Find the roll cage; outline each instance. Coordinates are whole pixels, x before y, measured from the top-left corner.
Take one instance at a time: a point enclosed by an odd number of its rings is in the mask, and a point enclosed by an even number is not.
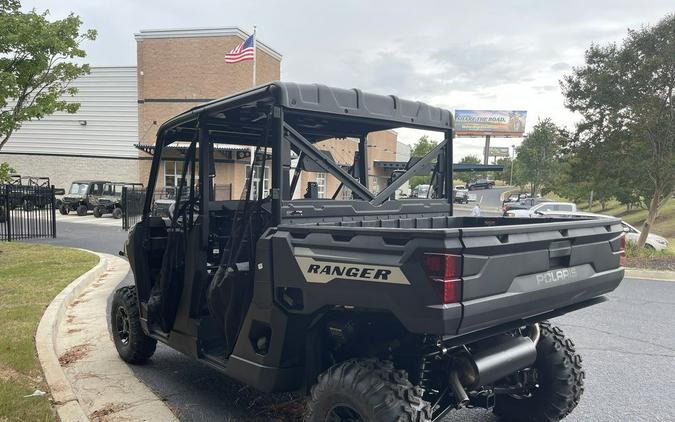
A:
[[[271,225],[279,225],[286,221],[314,215],[309,201],[291,199],[298,180],[299,165],[292,173],[292,158],[300,160],[307,158],[339,181],[339,189],[346,188],[351,190],[354,201],[340,201],[346,209],[362,213],[376,213],[380,210],[390,210],[401,206],[389,204],[396,190],[412,177],[433,171],[432,184],[435,199],[419,200],[414,203],[428,212],[452,212],[452,158],[453,118],[449,111],[417,102],[402,100],[397,97],[368,94],[356,89],[346,90],[317,85],[275,82],[193,108],[169,120],[159,128],[143,212],[143,218],[150,216],[154,191],[159,170],[162,149],[176,142],[190,142],[185,154],[186,163],[191,157],[202,164],[192,179],[196,186],[189,187],[192,198],[201,204],[203,198],[213,198],[214,144],[232,144],[256,148],[255,158],[264,155],[263,162],[269,157],[265,151],[271,151],[271,188],[268,193],[270,200]],[[372,132],[403,127],[442,132],[445,138],[428,154],[410,165],[403,173],[377,194],[368,190],[367,153],[367,135]],[[358,149],[353,165],[346,169],[321,152],[314,144],[332,138],[358,138]],[[206,206],[198,206],[198,210],[205,231],[208,226],[208,211]],[[189,177],[186,166],[183,172],[183,179]]]

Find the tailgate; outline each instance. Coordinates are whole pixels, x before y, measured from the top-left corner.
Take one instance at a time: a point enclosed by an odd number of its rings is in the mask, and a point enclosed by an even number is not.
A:
[[[620,238],[623,233],[620,221],[613,219],[572,221],[494,227],[468,228],[460,230],[463,246],[463,315],[458,334],[465,333],[523,318],[534,316],[596,297],[614,290],[623,278],[623,269],[620,265]]]

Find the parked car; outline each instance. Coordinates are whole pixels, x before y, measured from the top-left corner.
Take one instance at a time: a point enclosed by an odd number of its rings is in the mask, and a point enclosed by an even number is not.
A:
[[[71,187],[61,200],[61,204],[58,211],[63,215],[67,215],[72,211],[76,212],[78,216],[82,216],[87,215],[88,211],[93,210],[95,205],[92,201],[94,197],[103,195],[105,185],[111,183],[110,181],[100,180],[81,180],[72,182]]]
[[[477,189],[490,189],[495,186],[495,182],[487,179],[479,179],[477,180],[469,183],[468,185],[468,189],[469,191]]]
[[[653,233],[648,233],[646,242],[645,246],[649,248],[653,248],[654,250],[659,251],[667,249],[669,244],[667,239],[663,237]],[[637,244],[638,238],[640,237],[641,231],[624,221],[622,221],[627,242]]]
[[[516,202],[520,200],[521,198],[521,194],[517,194],[510,194],[503,202],[503,204],[510,202]],[[523,198],[524,200],[524,197]]]
[[[430,190],[430,185],[426,184],[421,184],[416,186],[411,190],[411,194],[410,197],[413,198],[428,198],[431,193]]]
[[[537,217],[543,215],[541,214],[548,211],[571,212],[576,212],[577,210],[576,204],[567,202],[550,202],[542,202],[528,209],[512,208],[506,211],[504,216],[509,217],[515,217],[528,218]]]
[[[607,218],[607,216],[602,214],[583,212],[570,212],[550,211],[548,212],[543,212],[541,216],[550,217],[560,217],[583,218]],[[667,249],[669,244],[668,239],[653,233],[649,233],[646,240],[645,247],[659,251]],[[625,221],[621,221],[625,235],[627,243],[636,244],[641,233],[641,231]]]
[[[534,198],[520,197],[519,201],[511,202],[507,202],[503,204],[502,208],[503,216],[508,217],[507,212],[510,210],[528,210],[533,207],[541,203],[548,202],[552,202],[551,200],[544,198]]]
[[[469,201],[469,195],[468,191],[464,185],[457,185],[454,190],[454,202],[456,203],[460,203],[467,204]]]
[[[450,214],[452,179],[439,177],[439,198],[399,201],[391,195],[416,174],[415,166],[377,194],[367,189],[367,173],[357,180],[310,142],[317,136],[341,140],[359,133],[362,137],[385,128],[413,127],[443,134],[446,138],[416,164],[417,168],[452,155],[452,112],[396,97],[314,85],[274,82],[196,107],[159,126],[152,168],[160,168],[162,149],[196,131],[189,148],[200,151],[184,161],[193,170],[199,163],[199,177],[180,181],[194,194],[186,199],[177,194],[175,208],[182,211],[169,222],[151,214],[151,201],[145,201],[141,220],[131,228],[124,250],[133,273],[133,283],[115,291],[109,310],[111,333],[120,358],[137,365],[150,359],[160,341],[250,387],[266,392],[296,391],[308,395],[305,421],[405,421],[430,422],[457,408],[487,407],[507,420],[558,421],[573,411],[583,393],[584,373],[574,343],[549,319],[600,303],[602,296],[615,290],[623,278],[624,234],[618,219],[571,221],[538,218],[517,221],[488,217],[470,220]],[[271,149],[271,188],[267,197],[254,200],[245,187],[237,200],[210,200],[217,170],[210,147],[215,143]],[[349,201],[293,197],[292,179],[304,177],[302,169],[290,173],[292,149],[321,163],[322,169],[350,189],[355,197]],[[151,195],[162,177],[153,170],[146,186]],[[263,184],[263,171],[256,180]]]

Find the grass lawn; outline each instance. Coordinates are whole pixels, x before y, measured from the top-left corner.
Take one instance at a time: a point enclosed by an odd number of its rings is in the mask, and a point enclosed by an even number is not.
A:
[[[34,337],[40,318],[47,306],[56,295],[73,280],[96,265],[98,257],[88,253],[72,249],[45,245],[0,242],[0,333],[0,415],[0,421],[51,421],[57,419],[47,396],[23,398],[37,389],[48,392],[48,388],[43,378],[34,343]]]

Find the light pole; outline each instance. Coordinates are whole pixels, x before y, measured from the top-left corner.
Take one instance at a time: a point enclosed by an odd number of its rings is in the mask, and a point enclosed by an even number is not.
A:
[[[515,145],[512,145],[512,155],[510,174],[510,181],[509,186],[513,186],[513,170],[515,162]]]

